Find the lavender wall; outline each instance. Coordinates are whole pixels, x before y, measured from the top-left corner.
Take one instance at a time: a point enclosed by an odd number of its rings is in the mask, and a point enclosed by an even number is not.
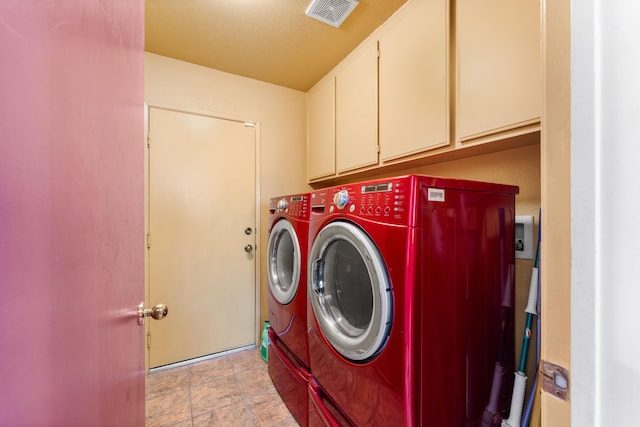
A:
[[[43,0],[39,1],[7,0],[0,2],[0,202],[0,425],[144,425],[143,329],[136,325],[134,309],[143,298],[143,60],[144,0]]]

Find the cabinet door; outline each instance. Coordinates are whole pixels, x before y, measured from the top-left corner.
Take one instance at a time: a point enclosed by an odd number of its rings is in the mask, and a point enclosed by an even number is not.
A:
[[[377,128],[378,106],[377,83],[377,40],[369,39],[348,57],[338,68],[336,74],[336,165],[338,173],[378,164],[378,137]]]
[[[388,22],[379,34],[380,52],[379,68],[380,114],[380,152],[381,162],[418,153],[448,144],[448,46],[448,2],[444,0],[416,0],[411,2]]]
[[[308,177],[309,181],[335,175],[335,80],[333,76],[328,76],[313,87],[307,94],[308,135],[307,154]]]
[[[494,0],[458,0],[457,5],[457,56],[458,60],[457,81],[457,138],[461,141],[470,140],[485,135],[521,127],[539,121],[541,108],[540,22],[540,0],[520,0],[516,1]]]

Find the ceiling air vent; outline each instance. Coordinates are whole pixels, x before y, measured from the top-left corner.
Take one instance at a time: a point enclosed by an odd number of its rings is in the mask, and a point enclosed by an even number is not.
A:
[[[308,16],[323,22],[337,28],[340,26],[347,17],[359,3],[358,0],[313,0],[311,4],[308,7],[305,13]]]

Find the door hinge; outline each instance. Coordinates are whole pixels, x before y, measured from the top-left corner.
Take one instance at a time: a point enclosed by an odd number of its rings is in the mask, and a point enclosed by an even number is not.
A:
[[[543,391],[547,392],[565,401],[569,399],[569,373],[567,369],[553,363],[542,360],[541,373]]]
[[[146,243],[147,249],[150,249],[151,245],[151,236],[149,232],[146,237]]]
[[[146,344],[148,349],[152,348],[151,347],[151,334],[149,331],[147,334],[147,342]]]
[[[150,134],[148,134],[147,137],[147,147],[150,148]]]
[[[380,154],[380,150],[381,152],[380,147],[380,146],[378,143],[377,148],[377,153]]]

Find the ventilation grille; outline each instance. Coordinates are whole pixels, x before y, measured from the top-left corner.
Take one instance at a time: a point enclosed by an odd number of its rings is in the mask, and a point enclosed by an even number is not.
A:
[[[359,3],[357,0],[313,0],[307,9],[305,13],[308,16],[335,27],[339,27],[347,17]]]

